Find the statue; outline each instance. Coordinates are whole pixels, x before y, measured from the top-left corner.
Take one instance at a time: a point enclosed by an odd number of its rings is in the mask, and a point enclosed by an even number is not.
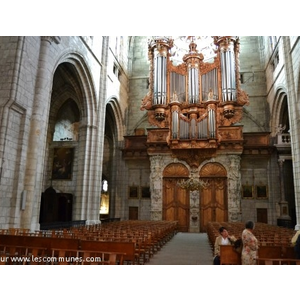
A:
[[[282,134],[286,127],[286,125],[282,126],[282,124],[279,124],[278,128],[277,126],[276,134]]]
[[[208,95],[208,100],[213,100],[213,92],[211,88],[210,89]]]
[[[178,99],[178,97],[176,91],[174,91],[173,94],[172,98],[172,102],[179,102]]]

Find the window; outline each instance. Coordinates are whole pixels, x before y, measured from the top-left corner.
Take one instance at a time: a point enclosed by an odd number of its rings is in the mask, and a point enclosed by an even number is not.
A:
[[[69,99],[62,105],[57,114],[55,126],[55,129],[53,137],[53,141],[78,141],[79,127],[79,111],[77,105],[73,100]]]

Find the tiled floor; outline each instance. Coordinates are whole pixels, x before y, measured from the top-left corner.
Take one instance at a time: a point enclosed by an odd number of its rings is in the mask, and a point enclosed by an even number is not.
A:
[[[213,257],[213,253],[206,233],[185,233],[179,232],[158,252],[154,255],[146,265],[212,265]]]

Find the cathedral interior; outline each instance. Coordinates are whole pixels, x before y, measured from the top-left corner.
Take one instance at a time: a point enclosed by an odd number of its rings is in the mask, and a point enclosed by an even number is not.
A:
[[[298,36],[0,36],[0,228],[27,228],[35,230],[63,222],[96,224],[110,220],[176,220],[181,232],[206,232],[207,222],[244,222],[248,220],[291,228],[300,229],[300,154],[299,149],[300,45]]]

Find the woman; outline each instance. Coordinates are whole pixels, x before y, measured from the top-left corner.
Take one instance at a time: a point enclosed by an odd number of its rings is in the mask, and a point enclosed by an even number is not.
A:
[[[243,230],[242,235],[243,248],[241,257],[242,265],[254,265],[256,264],[256,260],[258,247],[258,241],[254,235],[253,232],[254,226],[254,222],[250,221],[248,221],[245,225],[245,229]]]
[[[216,238],[214,248],[214,257],[213,264],[216,265],[220,265],[220,245],[232,245],[237,239],[232,235],[233,236],[229,236],[229,234],[226,228],[222,226],[222,227],[219,228],[219,231],[220,235]]]

